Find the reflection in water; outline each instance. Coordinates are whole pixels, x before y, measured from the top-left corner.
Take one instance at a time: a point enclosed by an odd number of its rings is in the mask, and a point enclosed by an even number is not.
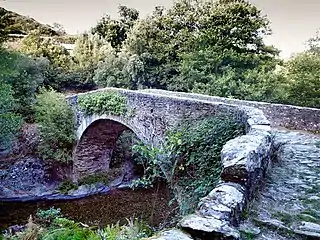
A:
[[[160,186],[150,189],[138,189],[134,190],[128,189],[121,189],[113,190],[106,195],[100,195],[88,197],[84,199],[68,201],[46,201],[19,203],[0,203],[0,228],[4,229],[12,225],[21,224],[25,224],[30,214],[34,215],[37,211],[37,209],[47,209],[53,206],[56,208],[60,208],[63,215],[70,219],[90,225],[103,226],[120,221],[120,223],[126,223],[126,218],[135,217],[141,218],[149,223],[150,225],[157,226],[161,223],[165,222],[168,218],[172,209],[168,204],[171,198],[170,192],[166,185],[158,185]]]

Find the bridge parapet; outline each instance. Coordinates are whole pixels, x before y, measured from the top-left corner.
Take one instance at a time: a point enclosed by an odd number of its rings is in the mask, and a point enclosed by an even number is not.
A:
[[[290,105],[269,103],[264,102],[250,101],[234,99],[191,93],[175,92],[163,90],[151,89],[143,90],[146,92],[165,95],[172,96],[182,97],[194,99],[203,100],[214,102],[221,102],[240,106],[244,106],[253,107],[262,110],[264,114],[270,121],[272,127],[281,127],[298,130],[309,131],[317,133],[320,133],[320,109],[314,108],[302,107]]]

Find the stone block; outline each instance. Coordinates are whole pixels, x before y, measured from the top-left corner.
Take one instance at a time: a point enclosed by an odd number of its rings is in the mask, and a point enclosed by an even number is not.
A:
[[[248,135],[242,136],[231,140],[224,146],[222,152],[221,157],[223,168],[221,177],[223,181],[228,182],[233,182],[238,183],[246,187],[246,190],[250,192],[250,195],[255,186],[261,179],[265,170],[265,167],[270,158],[269,154],[270,150],[270,135],[254,134],[250,134]]]
[[[143,240],[191,240],[193,239],[190,235],[185,233],[178,229],[173,229],[165,231],[164,231],[160,233],[156,236],[149,238]]]
[[[180,221],[179,226],[183,229],[190,233],[192,237],[199,239],[208,240],[215,239],[236,240],[240,240],[240,234],[237,229],[230,225],[228,221],[217,219],[213,217],[206,217],[195,214],[193,214],[185,217]]]
[[[240,221],[241,216],[243,210],[246,203],[245,190],[241,185],[237,184],[227,183],[223,183],[214,189],[204,198],[200,202],[198,206],[197,213],[200,215],[208,217],[213,217],[217,219],[228,221],[233,225],[237,225]]]

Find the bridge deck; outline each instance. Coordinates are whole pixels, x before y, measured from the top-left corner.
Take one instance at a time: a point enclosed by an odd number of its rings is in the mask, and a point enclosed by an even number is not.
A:
[[[279,155],[279,162],[273,167],[265,185],[260,194],[259,199],[253,204],[253,208],[249,214],[249,221],[244,223],[242,227],[247,228],[260,228],[261,232],[253,239],[263,240],[272,239],[274,240],[305,239],[307,235],[311,239],[320,239],[320,208],[320,135],[312,135],[307,133],[292,131],[276,130],[276,141],[285,143],[282,150]]]

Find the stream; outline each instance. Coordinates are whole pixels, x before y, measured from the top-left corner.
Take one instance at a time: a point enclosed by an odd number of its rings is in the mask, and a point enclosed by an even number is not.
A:
[[[161,184],[153,188],[145,189],[139,189],[133,190],[128,188],[124,189],[115,189],[103,195],[97,195],[75,200],[32,201],[28,202],[0,202],[0,229],[3,230],[13,225],[21,225],[26,224],[30,215],[35,215],[38,209],[48,209],[51,207],[60,208],[64,217],[92,226],[104,227],[108,224],[114,224],[118,222],[125,224],[127,220],[133,217],[142,219],[152,226],[157,226],[168,221],[173,214],[173,207],[168,206],[171,199],[170,191],[166,185]]]

